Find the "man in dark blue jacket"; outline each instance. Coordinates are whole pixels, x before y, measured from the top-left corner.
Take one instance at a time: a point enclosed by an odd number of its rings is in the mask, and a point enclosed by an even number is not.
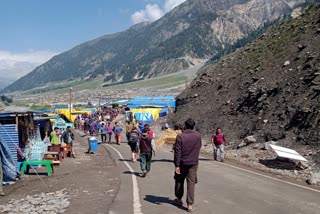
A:
[[[175,201],[178,205],[182,205],[182,199],[184,191],[184,180],[187,179],[187,208],[189,212],[193,212],[194,196],[195,185],[197,182],[197,171],[198,167],[200,150],[202,143],[200,134],[196,131],[194,131],[195,123],[193,119],[190,118],[185,121],[185,130],[180,134],[176,138],[176,142],[174,154],[175,174],[175,194],[176,198]]]

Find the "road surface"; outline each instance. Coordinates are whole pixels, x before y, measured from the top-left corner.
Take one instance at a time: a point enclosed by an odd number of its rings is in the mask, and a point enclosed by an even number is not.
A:
[[[225,164],[218,163],[205,158],[201,158],[198,171],[198,184],[196,185],[195,202],[194,206],[196,209],[193,213],[214,214],[230,214],[232,213],[243,214],[320,214],[320,191],[309,187],[293,184],[271,176],[267,176],[254,172],[252,173],[242,169]],[[109,214],[122,214],[126,213],[141,214],[163,214],[186,213],[186,210],[175,206],[172,201],[174,198],[173,161],[173,154],[168,150],[164,148],[157,151],[157,155],[153,159],[151,173],[145,178],[140,177],[140,170],[139,163],[130,163],[130,150],[128,145],[124,143],[120,145],[100,145],[105,147],[116,161],[120,175],[121,184],[120,189],[109,211]],[[183,197],[184,205],[187,205]]]

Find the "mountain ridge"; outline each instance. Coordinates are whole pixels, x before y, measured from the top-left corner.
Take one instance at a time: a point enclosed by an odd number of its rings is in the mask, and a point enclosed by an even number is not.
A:
[[[144,78],[149,78],[185,69],[193,66],[198,60],[203,61],[214,57],[219,58],[225,50],[241,39],[271,23],[282,19],[291,13],[293,9],[288,2],[294,5],[301,4],[301,0],[293,0],[289,1],[281,0],[277,1],[273,0],[188,0],[177,7],[160,19],[152,23],[140,23],[123,32],[106,35],[79,45],[53,58],[4,89],[3,92],[22,91],[31,89],[38,86],[43,86],[49,83],[74,80],[78,78],[89,79],[103,78],[105,82],[118,82]]]
[[[296,146],[307,145],[311,149],[318,150],[319,146],[320,132],[319,133],[320,117],[319,107],[320,99],[320,6],[313,7],[300,17],[275,26],[252,43],[223,58],[216,63],[208,64],[202,68],[197,77],[190,85],[188,89],[182,92],[176,99],[176,112],[171,118],[172,124],[181,123],[190,116],[197,121],[199,131],[203,134],[207,134],[217,127],[222,127],[230,142],[238,143],[247,136],[254,135],[259,143],[271,141],[277,141],[285,145]],[[319,154],[317,154],[318,160],[320,164]]]

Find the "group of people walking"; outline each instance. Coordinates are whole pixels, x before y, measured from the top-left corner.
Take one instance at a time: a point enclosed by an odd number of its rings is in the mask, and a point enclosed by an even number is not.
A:
[[[184,193],[184,183],[187,182],[187,190],[186,199],[188,212],[192,212],[194,210],[193,206],[195,199],[194,200],[195,185],[197,182],[197,175],[200,151],[202,145],[202,141],[200,133],[194,130],[196,124],[193,119],[190,118],[185,121],[184,126],[179,126],[179,130],[181,130],[181,134],[177,135],[175,145],[173,149],[174,155],[174,164],[175,168],[174,173],[175,186],[174,190],[176,199],[173,201],[179,206],[183,206],[182,200]],[[135,124],[127,121],[126,128],[126,136],[132,155],[130,160],[134,163],[137,161],[139,153],[140,161],[140,166],[142,173],[141,177],[146,177],[151,169],[151,165],[152,157],[155,156],[156,148],[154,140],[155,134],[148,124],[141,124],[143,123]],[[224,146],[227,142],[221,128],[217,128],[215,132],[211,137],[211,141],[213,148],[213,159],[218,161],[218,151],[220,151],[220,161],[224,162]],[[120,137],[122,131],[115,131],[118,126],[116,123],[112,131],[116,134],[120,133]],[[102,125],[101,133],[105,132]],[[116,142],[118,142],[118,138],[116,136]]]
[[[101,143],[111,143],[111,139],[113,134],[115,135],[115,140],[118,145],[120,145],[121,141],[121,134],[122,130],[121,125],[120,127],[116,121],[115,124],[112,128],[112,126],[110,122],[109,121],[107,125],[106,126],[103,122],[100,129],[101,141]],[[108,136],[108,140],[107,142],[107,138]]]
[[[184,122],[184,128],[179,126],[182,132],[176,138],[176,142],[174,148],[174,160],[175,170],[174,174],[175,186],[174,192],[176,197],[174,201],[178,206],[183,206],[182,200],[184,193],[184,183],[187,182],[187,190],[186,199],[188,212],[192,212],[194,209],[193,205],[195,200],[194,198],[195,186],[197,182],[197,175],[200,151],[202,144],[201,136],[200,133],[194,130],[196,124],[193,119],[189,118]],[[144,177],[151,171],[151,163],[152,157],[155,153],[154,135],[154,131],[150,129],[149,125],[147,124],[143,126],[132,126],[129,122],[126,131],[129,146],[130,146],[132,153],[132,162],[136,162],[138,151],[140,149],[140,165],[142,172],[142,177]],[[222,163],[224,160],[224,146],[227,142],[221,128],[218,128],[211,138],[212,138],[211,142],[214,149],[213,156],[214,160],[217,160],[217,154],[220,150],[220,159]]]
[[[134,124],[127,122],[126,131],[126,135],[128,142],[128,144],[130,147],[132,155],[132,162],[134,163],[137,161],[138,153],[140,153],[140,165],[142,172],[142,177],[146,177],[146,175],[150,172],[151,168],[151,164],[152,156],[155,155],[156,149],[155,143],[154,140],[155,135],[153,130],[152,130],[148,124],[139,124],[138,127]]]

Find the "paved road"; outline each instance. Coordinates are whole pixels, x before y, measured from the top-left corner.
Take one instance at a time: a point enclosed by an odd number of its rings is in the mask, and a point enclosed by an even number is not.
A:
[[[213,214],[227,214],[231,213],[246,214],[320,214],[320,191],[308,189],[256,174],[251,173],[206,159],[202,159],[199,166],[198,177],[199,182],[196,187],[196,200],[194,213]],[[139,177],[140,170],[139,163],[129,163],[130,153],[128,144],[116,145],[111,145],[104,145],[116,161],[121,174],[120,176],[121,182],[120,190],[117,195],[111,207],[110,214],[121,214],[126,213],[143,214],[163,214],[186,213],[186,211],[173,205],[172,200],[174,199],[173,188],[173,154],[163,149],[157,152],[157,156],[153,160],[151,172],[146,178]],[[130,173],[131,169],[135,173]]]

